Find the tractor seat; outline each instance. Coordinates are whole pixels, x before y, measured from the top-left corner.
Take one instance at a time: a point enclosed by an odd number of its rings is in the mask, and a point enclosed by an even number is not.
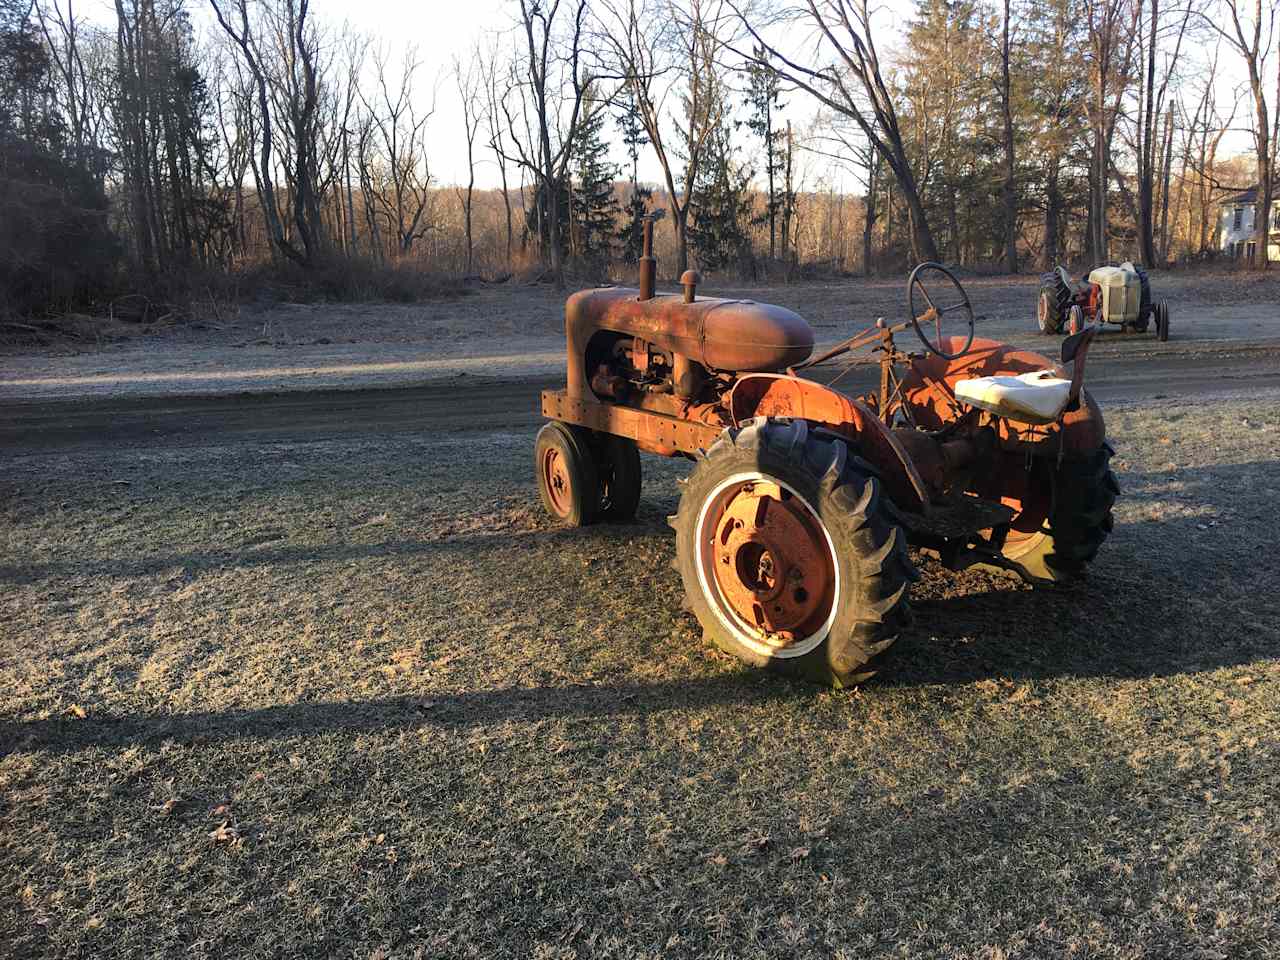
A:
[[[1013,376],[992,376],[961,380],[955,384],[955,398],[962,403],[983,409],[1012,421],[1031,424],[1048,424],[1056,421],[1066,407],[1070,399],[1071,381],[1058,377],[1054,370],[1044,370]]]

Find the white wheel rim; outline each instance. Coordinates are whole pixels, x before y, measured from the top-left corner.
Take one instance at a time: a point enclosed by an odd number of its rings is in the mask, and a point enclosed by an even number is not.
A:
[[[802,657],[817,648],[829,635],[839,607],[842,586],[838,558],[827,526],[812,505],[790,485],[778,479],[759,472],[743,472],[731,476],[720,482],[705,499],[700,509],[694,529],[694,557],[700,589],[714,616],[736,641],[757,655],[779,659]],[[823,533],[834,576],[834,587],[830,611],[821,626],[807,637],[784,643],[772,643],[758,631],[744,629],[743,623],[731,609],[715,577],[707,575],[713,560],[710,548],[712,541],[706,534],[706,521],[711,512],[730,490],[754,482],[776,484],[802,505]]]

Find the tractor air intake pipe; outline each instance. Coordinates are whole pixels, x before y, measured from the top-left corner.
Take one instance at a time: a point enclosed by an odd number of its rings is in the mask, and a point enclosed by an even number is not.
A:
[[[639,300],[643,301],[653,299],[655,295],[656,260],[653,256],[652,242],[653,238],[653,219],[647,216],[643,220],[643,244],[642,255],[639,262]]]

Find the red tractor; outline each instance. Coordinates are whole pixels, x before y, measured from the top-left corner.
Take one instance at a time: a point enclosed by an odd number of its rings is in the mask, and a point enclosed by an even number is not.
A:
[[[1139,265],[1127,261],[1121,264],[1096,267],[1074,285],[1067,271],[1060,266],[1042,275],[1037,307],[1037,321],[1040,331],[1047,335],[1078,332],[1086,323],[1117,324],[1122,332],[1145,333],[1153,324],[1158,339],[1163,342],[1169,338],[1169,310],[1167,300],[1153,301],[1147,271]]]
[[[676,561],[690,608],[713,643],[751,663],[837,687],[855,684],[875,674],[877,660],[905,625],[909,586],[918,576],[908,543],[955,571],[978,564],[1013,571],[1037,585],[1081,575],[1112,528],[1111,508],[1118,493],[1100,409],[1083,387],[1085,359],[1096,328],[1087,327],[1063,342],[1061,367],[1034,353],[975,337],[973,307],[957,279],[940,264],[920,264],[909,277],[906,321],[881,321],[815,358],[813,331],[799,315],[776,305],[698,297],[693,270],[682,276],[684,295],[655,294],[649,224],[638,289],[602,288],[577,292],[566,301],[567,386],[542,394],[542,412],[550,421],[537,436],[534,459],[542,503],[553,516],[571,525],[631,519],[640,497],[640,452],[695,460],[670,523],[676,534]],[[879,365],[879,391],[857,398],[801,375],[841,356]],[[903,352],[894,338],[911,327],[925,349]]]

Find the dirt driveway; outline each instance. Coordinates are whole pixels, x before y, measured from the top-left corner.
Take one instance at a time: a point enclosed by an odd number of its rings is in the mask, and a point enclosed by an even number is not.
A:
[[[499,285],[456,300],[413,305],[280,305],[269,308],[247,307],[209,322],[142,335],[135,328],[123,331],[123,340],[91,346],[14,350],[0,355],[0,399],[21,400],[208,394],[408,386],[449,379],[462,374],[514,381],[552,377],[563,365],[563,294],[545,286]],[[1193,357],[1232,359],[1261,370],[1280,363],[1270,351],[1280,347],[1280,278],[1170,273],[1153,277],[1157,293],[1170,299],[1174,326],[1171,342],[1160,344],[1152,337],[1112,338],[1095,346],[1094,357],[1148,362]],[[880,280],[738,288],[704,284],[705,293],[769,300],[796,309],[815,326],[820,343],[831,343],[882,315],[893,319],[903,315],[903,282]],[[966,279],[965,284],[980,315],[979,333],[1052,353],[1056,342],[1034,333],[1035,277]]]

